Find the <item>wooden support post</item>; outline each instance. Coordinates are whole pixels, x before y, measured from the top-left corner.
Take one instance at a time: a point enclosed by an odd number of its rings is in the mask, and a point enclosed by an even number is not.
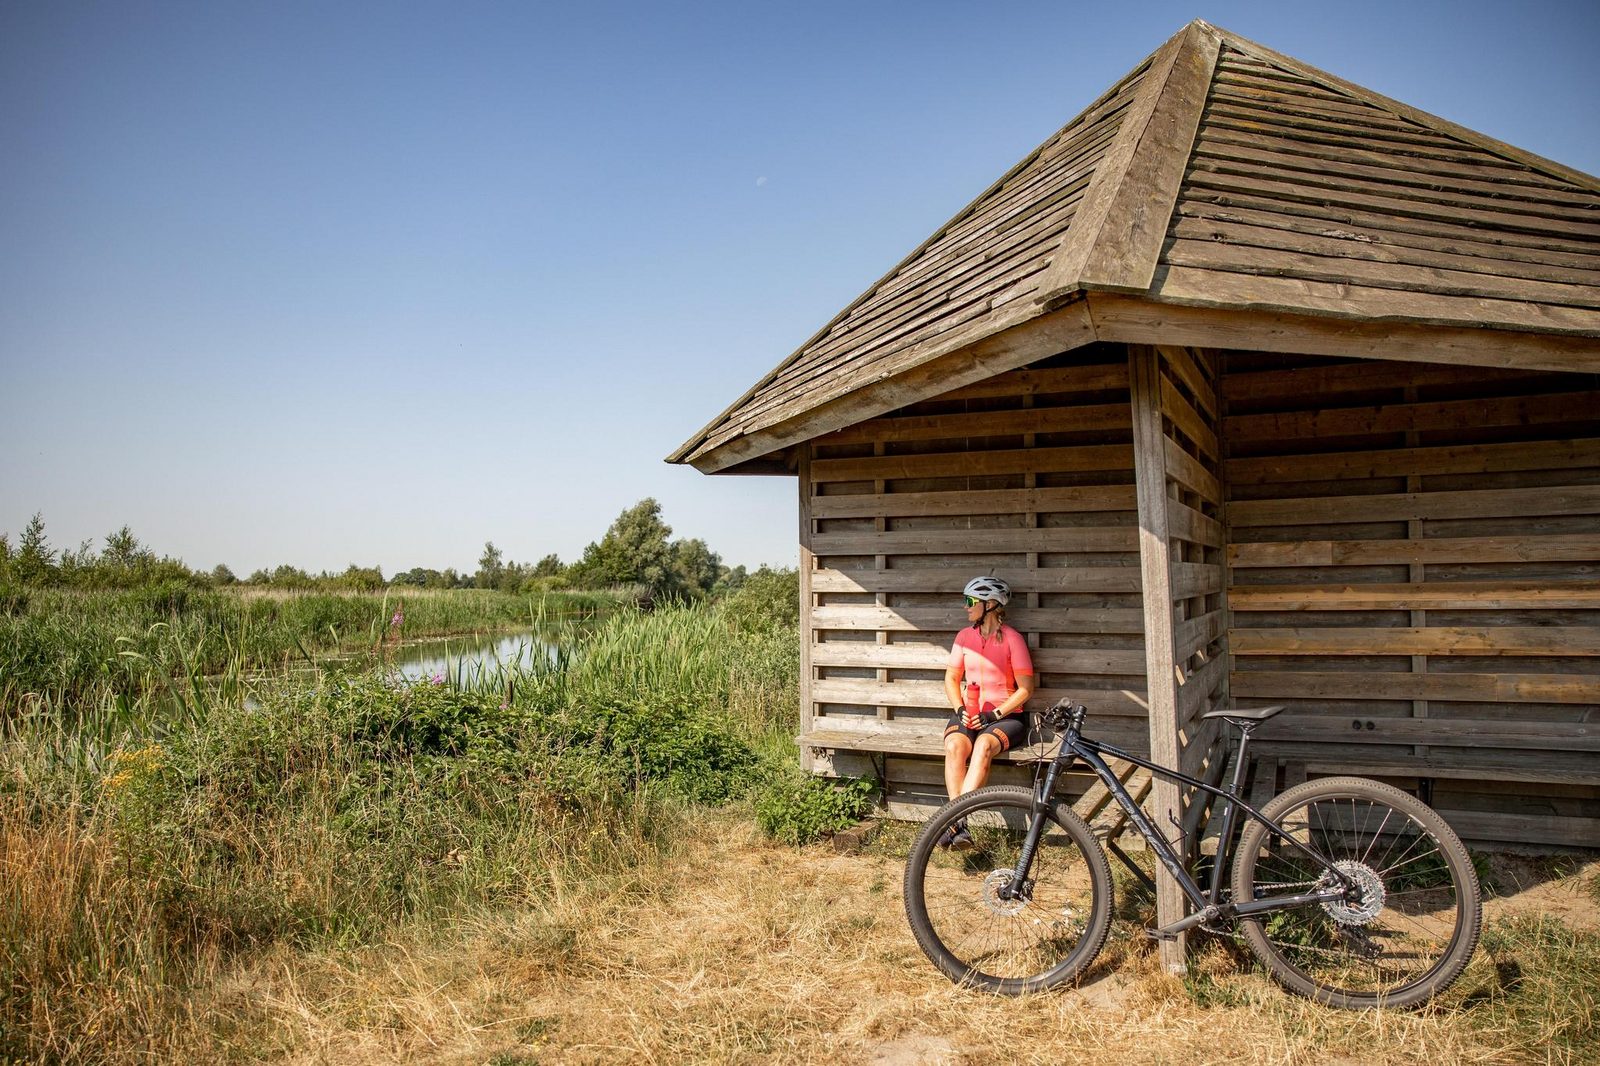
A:
[[[1178,767],[1177,693],[1166,464],[1166,441],[1161,410],[1159,353],[1151,346],[1129,346],[1129,369],[1142,583],[1150,756],[1157,765]],[[1186,900],[1175,879],[1157,866],[1157,925],[1165,926],[1183,918]],[[1158,779],[1152,791],[1150,816],[1158,830],[1165,832],[1179,816],[1179,790],[1175,782]],[[1184,936],[1159,944],[1162,968],[1175,974],[1186,971]]]
[[[811,588],[815,562],[811,548],[813,535],[812,498],[814,487],[811,475],[811,448],[809,444],[800,444],[798,468],[799,503],[798,512],[799,553],[798,560],[800,665],[799,678],[799,711],[800,733],[808,733],[814,728],[815,706],[812,699],[812,683],[814,674],[812,649],[815,638],[812,619],[815,598]],[[810,747],[801,745],[800,752],[802,770],[812,773],[816,767],[816,755]]]

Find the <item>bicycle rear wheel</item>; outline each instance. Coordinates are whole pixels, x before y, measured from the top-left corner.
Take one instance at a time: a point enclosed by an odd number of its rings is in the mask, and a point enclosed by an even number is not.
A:
[[[1031,816],[1033,796],[1029,789],[995,786],[973,791],[941,808],[925,825],[909,854],[904,883],[904,903],[912,931],[925,953],[952,980],[1011,996],[1050,988],[1075,978],[1095,958],[1107,937],[1112,903],[1111,875],[1106,858],[1084,821],[1066,806],[1052,808],[1025,883],[1014,890],[1014,874]],[[947,827],[965,819],[974,846],[960,851],[938,848],[937,841]]]
[[[1325,857],[1360,886],[1360,898],[1336,903],[1315,903],[1239,921],[1247,945],[1275,979],[1291,991],[1334,1006],[1350,1008],[1414,1006],[1440,993],[1461,975],[1477,944],[1481,927],[1479,883],[1463,844],[1436,812],[1399,789],[1361,778],[1330,778],[1309,782],[1283,792],[1262,809],[1297,842]],[[1260,822],[1250,821],[1241,837],[1232,873],[1235,902],[1319,890],[1337,883],[1322,867]]]

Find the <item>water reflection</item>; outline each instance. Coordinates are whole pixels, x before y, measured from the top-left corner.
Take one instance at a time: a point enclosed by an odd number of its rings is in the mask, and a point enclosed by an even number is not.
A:
[[[529,669],[549,663],[557,653],[557,646],[532,631],[507,635],[472,635],[435,642],[426,642],[404,647],[395,653],[394,670],[403,679],[414,681],[443,676],[469,687],[502,668]]]

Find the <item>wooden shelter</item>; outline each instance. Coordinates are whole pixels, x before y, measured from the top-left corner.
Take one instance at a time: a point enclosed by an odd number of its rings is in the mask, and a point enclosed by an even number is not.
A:
[[[892,811],[911,814],[943,799],[938,760],[943,658],[962,615],[956,597],[970,575],[993,571],[1018,590],[1011,619],[1034,646],[1043,702],[1067,693],[1088,704],[1096,731],[1194,772],[1217,760],[1200,714],[1215,705],[1291,704],[1262,734],[1262,787],[1343,770],[1380,776],[1424,794],[1466,838],[1479,844],[1600,847],[1600,180],[1418,111],[1198,20],[1190,24],[980,196],[669,458],[709,473],[782,473],[799,479],[803,650],[801,747],[816,770],[882,774]],[[1174,788],[1150,791],[1159,824],[1182,809]],[[972,437],[973,412],[996,412],[997,436]]]

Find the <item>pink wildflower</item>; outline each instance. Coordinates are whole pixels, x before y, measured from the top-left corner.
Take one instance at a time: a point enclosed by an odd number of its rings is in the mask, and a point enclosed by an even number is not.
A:
[[[390,624],[391,628],[399,628],[403,623],[404,619],[403,608],[397,608],[391,619]]]

